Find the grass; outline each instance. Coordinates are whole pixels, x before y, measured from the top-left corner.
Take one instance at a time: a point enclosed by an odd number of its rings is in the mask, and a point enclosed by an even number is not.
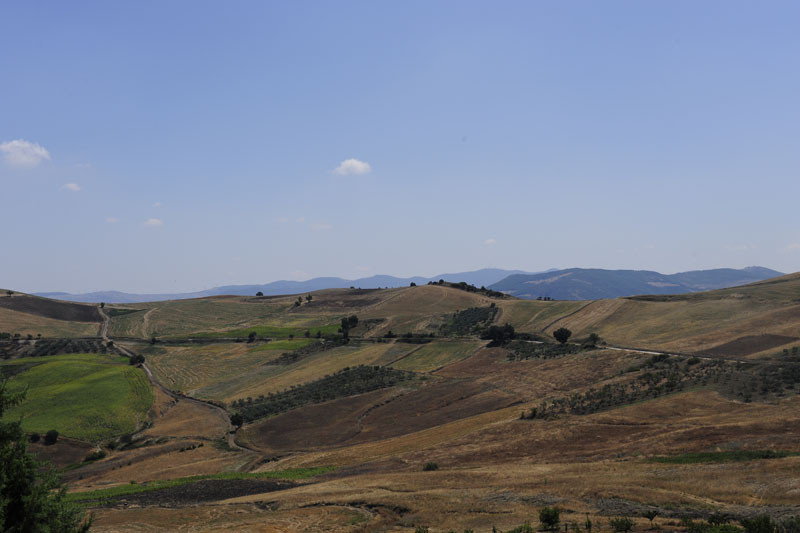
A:
[[[320,340],[313,338],[299,338],[301,339],[283,340],[278,340],[258,345],[250,351],[252,352],[277,350],[288,351],[292,351],[316,342]]]
[[[649,458],[651,462],[670,464],[722,463],[737,462],[766,459],[800,456],[800,452],[794,452],[763,450],[748,451],[742,450],[735,451],[709,452],[689,453],[672,456]]]
[[[427,372],[435,370],[453,362],[461,360],[474,353],[482,343],[475,341],[473,342],[434,342],[425,345],[407,357],[401,359],[392,365],[393,368],[420,372]]]
[[[25,431],[43,433],[54,429],[64,436],[94,442],[134,431],[139,423],[143,420],[153,400],[153,394],[146,377],[141,370],[120,362],[120,358],[93,354],[72,354],[68,355],[35,358],[36,365],[17,375],[8,383],[11,391],[27,390],[26,399],[21,405],[7,411],[6,416],[10,419],[21,418]],[[31,360],[23,359],[2,363],[6,365],[29,364]]]
[[[336,334],[339,328],[339,324],[329,324],[320,326],[308,326],[294,327],[267,325],[261,325],[218,332],[206,332],[193,334],[192,337],[203,338],[244,338],[255,332],[258,337],[279,338],[288,338],[289,336],[302,337],[307,329],[314,335],[319,331],[323,334]]]
[[[29,334],[35,337],[40,334],[44,337],[81,337],[98,335],[99,323],[72,322],[54,319],[4,308],[0,308],[0,332],[18,333],[24,337]]]
[[[271,472],[250,473],[236,472],[225,472],[213,474],[193,476],[168,480],[162,480],[152,481],[145,484],[137,484],[121,485],[109,488],[83,492],[75,492],[67,495],[67,501],[76,502],[105,502],[135,494],[169,488],[173,488],[204,480],[278,479],[285,480],[302,480],[333,471],[337,467],[329,466],[323,467],[297,468]]]

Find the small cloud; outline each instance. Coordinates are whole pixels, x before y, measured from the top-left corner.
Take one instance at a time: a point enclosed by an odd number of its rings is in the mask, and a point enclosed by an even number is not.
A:
[[[333,226],[329,224],[325,223],[313,223],[315,224],[310,224],[310,228],[314,231],[325,231],[333,229]]]
[[[81,190],[79,185],[75,183],[66,183],[60,188],[76,192],[77,192]]]
[[[487,246],[492,246],[496,244],[496,240],[494,238],[490,238],[486,240],[485,240],[483,244]]]
[[[305,272],[301,270],[295,270],[290,273],[290,279],[295,280],[305,280],[309,279],[309,275]]]
[[[161,219],[155,218],[149,218],[142,224],[146,227],[159,227],[163,226],[163,222]]]
[[[284,224],[289,222],[289,219],[286,217],[278,217],[277,219],[276,217],[276,222],[281,223],[279,224]]]
[[[649,250],[653,250],[657,247],[654,244],[650,243],[651,244],[646,244],[644,247],[644,249]]]
[[[3,155],[6,163],[11,166],[28,167],[32,167],[36,166],[45,160],[50,160],[50,153],[43,147],[38,144],[21,139],[0,143],[0,151]]]
[[[371,172],[371,167],[367,162],[352,158],[342,161],[340,164],[333,172],[340,175],[362,175]]]
[[[156,208],[161,207],[161,202],[156,201],[158,202],[153,203],[151,207]]]
[[[119,219],[115,217],[106,217],[105,220],[105,222],[112,224],[119,222]]]
[[[800,251],[800,243],[793,243],[786,245],[783,249],[784,252],[795,252]]]
[[[93,168],[93,165],[90,163],[78,163],[74,165],[75,168],[82,169],[89,169]]]
[[[366,272],[370,270],[370,267],[366,266],[356,266],[355,269],[356,271],[361,272]]]

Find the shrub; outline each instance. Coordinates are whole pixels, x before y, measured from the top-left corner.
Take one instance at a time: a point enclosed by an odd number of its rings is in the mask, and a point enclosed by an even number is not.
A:
[[[88,462],[99,460],[105,458],[107,454],[104,450],[95,450],[86,456],[83,461]]]
[[[562,327],[558,329],[553,332],[553,336],[559,343],[564,344],[566,343],[572,334],[571,330]]]
[[[439,469],[438,464],[435,462],[427,462],[423,467],[423,471],[435,471]]]
[[[634,525],[634,521],[627,517],[618,517],[610,519],[609,523],[614,532],[618,533],[631,531]]]
[[[36,443],[40,441],[40,435],[37,433],[32,433],[29,435],[29,439],[31,443]]]
[[[769,515],[763,514],[753,518],[741,520],[741,525],[743,526],[745,533],[774,533],[777,527],[776,523]]]
[[[534,530],[529,521],[527,521],[522,525],[515,528],[509,531],[508,533],[534,533]]]
[[[547,506],[539,510],[539,520],[542,530],[555,531],[559,529],[560,521],[560,509],[554,506],[553,508]]]
[[[51,445],[56,443],[58,439],[60,433],[56,430],[52,429],[45,434],[44,443],[46,445]]]

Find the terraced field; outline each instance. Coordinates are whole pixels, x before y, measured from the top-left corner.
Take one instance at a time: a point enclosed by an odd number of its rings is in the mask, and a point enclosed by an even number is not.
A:
[[[139,369],[127,365],[127,358],[87,354],[74,354],[12,360],[0,363],[1,368],[10,367],[16,372],[9,384],[10,391],[27,391],[26,400],[22,405],[8,411],[7,416],[11,418],[21,417],[23,428],[27,431],[42,433],[54,428],[66,436],[93,442],[97,442],[134,431],[143,420],[153,400],[151,388],[143,372]]]

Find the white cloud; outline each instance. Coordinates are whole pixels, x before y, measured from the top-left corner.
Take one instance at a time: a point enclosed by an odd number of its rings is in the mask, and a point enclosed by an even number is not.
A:
[[[158,202],[153,203],[151,207],[156,208],[161,207],[161,202],[156,201]]]
[[[309,279],[309,275],[305,272],[301,270],[295,270],[290,273],[289,279],[292,280],[305,280]]]
[[[296,219],[297,224],[298,223],[302,223],[305,222],[305,217],[300,217]]]
[[[80,186],[78,184],[74,183],[66,183],[60,188],[65,189],[73,192],[77,192],[81,190]]]
[[[800,243],[793,243],[786,245],[783,249],[784,252],[795,252],[800,251]]]
[[[43,147],[35,143],[32,143],[22,139],[18,139],[0,144],[0,151],[3,155],[6,163],[11,166],[30,167],[36,166],[44,160],[50,160],[50,153]]]
[[[369,173],[371,170],[371,166],[366,162],[352,158],[342,161],[340,164],[333,172],[340,175],[361,175]]]
[[[115,217],[106,217],[104,221],[111,224],[119,222],[119,219]]]
[[[487,246],[491,246],[496,244],[496,240],[494,238],[490,238],[486,240],[485,240],[483,244]]]
[[[161,219],[155,218],[149,218],[142,224],[146,227],[159,227],[163,226],[163,222]]]
[[[314,224],[310,224],[310,228],[314,231],[325,231],[333,229],[333,226],[329,224],[325,223],[312,223]]]

